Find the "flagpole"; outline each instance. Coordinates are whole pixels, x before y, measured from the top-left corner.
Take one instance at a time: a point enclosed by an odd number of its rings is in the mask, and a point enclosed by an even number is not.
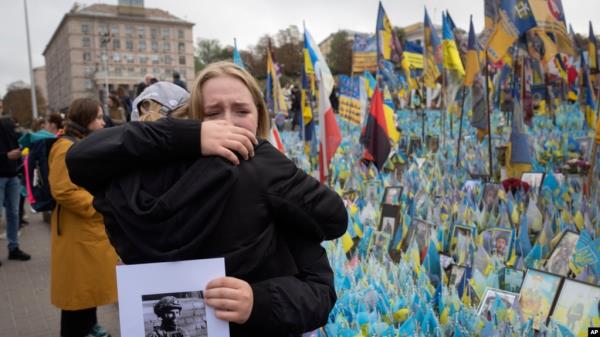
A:
[[[591,196],[594,172],[598,150],[598,143],[593,139],[592,155],[591,160],[590,171],[588,174],[588,185],[587,192],[588,196]],[[598,94],[597,109],[596,116],[597,120],[600,112],[600,80],[596,82],[598,82]],[[598,137],[597,133],[600,132],[597,127],[598,121],[595,127],[595,136]]]
[[[489,71],[488,66],[489,62],[488,57],[487,50],[486,48],[485,57],[485,80],[486,104],[487,116],[488,138],[488,149],[489,171],[489,181],[491,182],[493,177],[492,154],[492,149],[491,126],[491,114],[489,102]]]
[[[464,108],[465,99],[466,91],[466,87],[464,84],[462,90],[461,106],[461,110],[459,124],[459,131],[457,144],[456,161],[456,167],[459,167],[459,159],[461,143],[462,133],[463,124]]]
[[[28,52],[29,68],[30,74],[31,88],[30,86],[31,94],[32,116],[35,121],[38,117],[36,90],[35,78],[33,70],[30,41],[29,27],[28,16],[27,4],[26,0],[23,0],[24,6],[25,19],[26,27],[27,40]]]
[[[321,138],[321,146],[322,166],[323,164],[322,170],[324,179],[324,183],[328,183],[328,175],[327,150],[325,124],[325,111],[322,111],[323,107],[321,106],[324,102],[324,98],[328,99],[323,81],[323,75],[321,70],[319,68],[319,72],[321,80],[319,84],[319,96],[320,96],[318,109],[319,117],[319,127]]]

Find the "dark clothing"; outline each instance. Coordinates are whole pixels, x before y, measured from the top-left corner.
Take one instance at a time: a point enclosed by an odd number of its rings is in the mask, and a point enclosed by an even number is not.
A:
[[[339,103],[338,90],[337,86],[334,86],[329,97],[329,98],[331,105],[332,108],[335,113],[338,113]]]
[[[185,82],[180,79],[176,79],[172,82],[175,84],[186,90],[187,90],[187,87]]]
[[[145,89],[147,86],[145,82],[143,81],[137,85],[136,93],[135,97],[139,96]]]
[[[64,337],[84,337],[88,335],[92,329],[97,323],[97,308],[88,308],[90,309],[77,310],[73,311],[61,310],[60,334]]]
[[[19,164],[19,160],[11,160],[7,157],[7,153],[15,149],[19,149],[18,138],[15,128],[16,126],[12,118],[6,117],[2,117],[0,120],[0,177],[12,177],[16,176],[18,172],[17,169]]]
[[[219,157],[199,157],[200,122],[192,120],[178,120],[168,118],[150,123],[133,122],[122,126],[95,132],[71,148],[67,156],[67,164],[72,181],[94,194],[94,207],[103,214],[111,243],[125,263],[142,263],[218,257],[225,257],[226,274],[250,282],[254,295],[254,304],[250,318],[244,325],[230,324],[231,336],[290,336],[314,329],[325,324],[336,299],[332,273],[325,252],[318,242],[339,237],[346,231],[347,213],[339,196],[302,171],[266,141],[260,141],[255,150],[255,157],[236,166]],[[123,172],[133,172],[125,176],[117,177]]]

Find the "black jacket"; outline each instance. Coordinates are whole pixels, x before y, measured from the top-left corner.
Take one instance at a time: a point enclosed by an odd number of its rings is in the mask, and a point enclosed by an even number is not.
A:
[[[15,128],[15,124],[11,117],[2,117],[0,120],[0,177],[13,177],[17,175],[17,171],[19,160],[12,160],[8,159],[7,154],[10,150],[19,149],[18,138]]]
[[[267,142],[261,141],[255,150],[255,157],[236,166],[219,157],[200,157],[200,122],[188,120],[164,119],[153,123],[132,123],[96,132],[72,147],[67,156],[67,164],[72,181],[94,194],[94,205],[103,215],[110,240],[125,263],[140,263],[218,257],[225,257],[226,274],[249,281],[254,293],[254,305],[249,321],[243,325],[230,324],[231,336],[291,336],[324,325],[336,299],[332,272],[320,241],[337,238],[346,231],[347,215],[342,201],[335,193],[307,175]]]

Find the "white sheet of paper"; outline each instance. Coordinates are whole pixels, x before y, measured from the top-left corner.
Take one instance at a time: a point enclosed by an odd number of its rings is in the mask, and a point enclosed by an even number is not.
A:
[[[154,304],[161,298],[168,296],[174,296],[182,307],[180,314],[176,322],[191,336],[229,336],[229,323],[216,318],[214,310],[204,304],[204,291],[207,283],[213,279],[225,276],[225,264],[223,258],[210,259],[117,266],[117,278],[121,337],[135,337],[146,336],[155,326],[160,325],[160,320],[153,311]]]

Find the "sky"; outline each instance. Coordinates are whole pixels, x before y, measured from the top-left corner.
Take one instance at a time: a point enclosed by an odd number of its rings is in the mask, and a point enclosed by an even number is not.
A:
[[[318,43],[332,33],[342,29],[365,32],[374,32],[377,13],[378,0],[145,0],[145,7],[160,8],[194,24],[194,40],[201,38],[217,39],[224,45],[233,45],[233,39],[237,38],[239,48],[244,49],[256,43],[260,37],[266,34],[274,34],[279,30],[294,24],[301,29],[303,22]],[[0,26],[0,97],[4,96],[8,84],[20,80],[30,83],[23,0],[0,0],[0,11],[3,15]],[[483,27],[483,0],[381,0],[393,25],[403,27],[423,20],[423,7],[427,8],[434,23],[441,24],[441,10],[449,10],[456,24],[463,29],[468,30],[469,18],[473,14],[475,29],[479,32]],[[74,0],[27,0],[33,65],[35,67],[44,65],[43,51],[64,15],[74,4]],[[567,22],[571,24],[576,32],[587,35],[589,20],[596,28],[596,33],[600,33],[600,0],[562,0]],[[117,4],[118,0],[78,0],[80,4],[89,5],[95,3]]]

